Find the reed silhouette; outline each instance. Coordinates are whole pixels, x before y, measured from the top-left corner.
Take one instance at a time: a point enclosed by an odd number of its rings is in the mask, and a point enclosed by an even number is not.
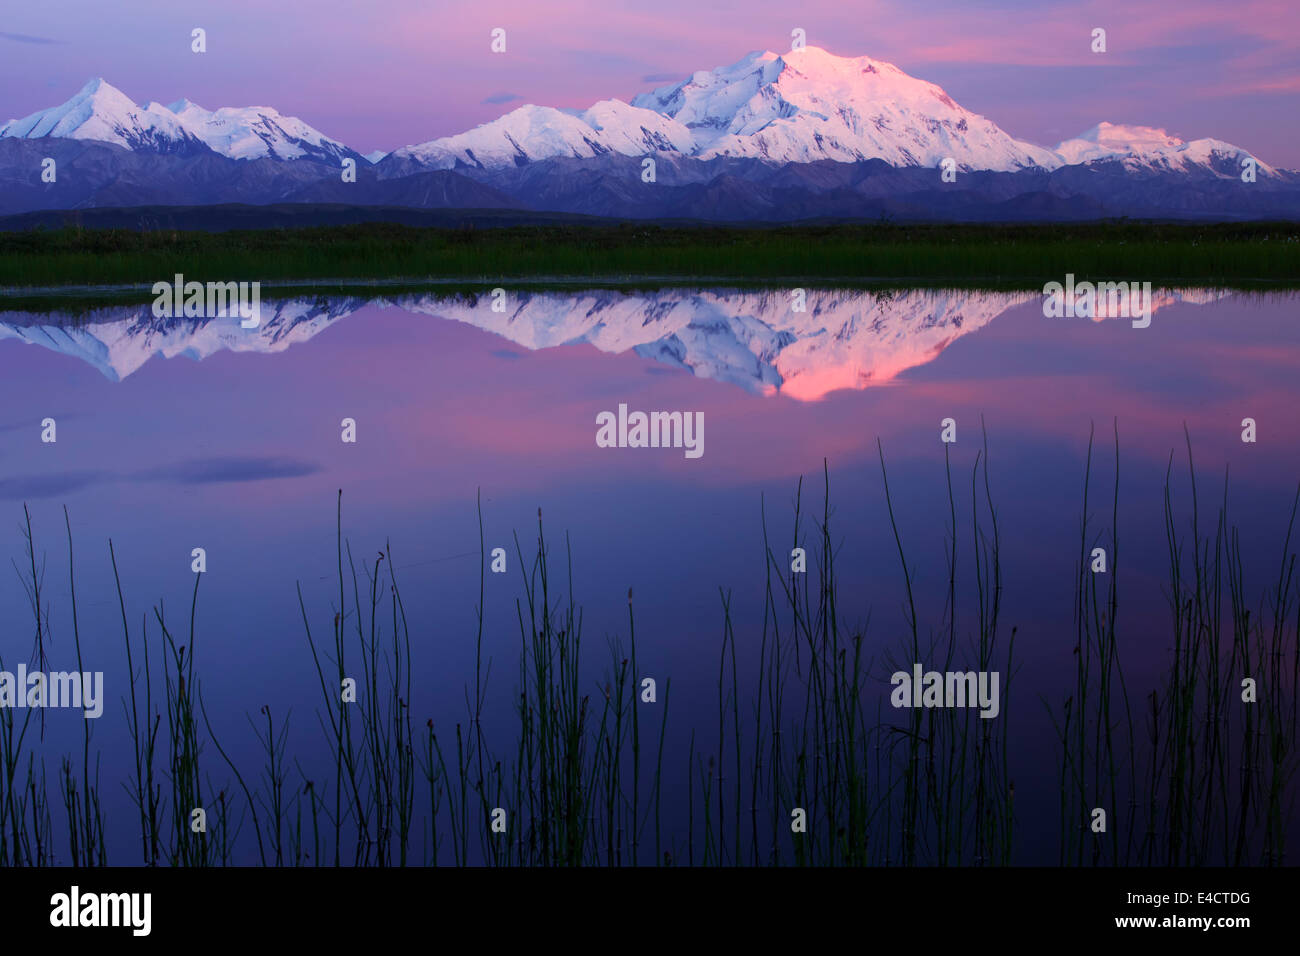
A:
[[[411,634],[390,544],[360,562],[342,533],[342,491],[336,509],[336,605],[312,608],[297,588],[310,674],[319,685],[318,728],[290,734],[288,716],[264,707],[248,720],[263,763],[241,766],[214,731],[195,660],[202,574],[196,576],[185,637],[160,603],[136,625],[129,620],[112,542],[107,548],[118,596],[128,684],[122,706],[133,759],[121,772],[139,832],[138,857],[108,860],[101,765],[86,726],[80,755],[59,756],[52,800],[39,710],[0,708],[0,863],[10,866],[127,864],[321,866],[1006,865],[1015,860],[1018,810],[1010,768],[1014,721],[1049,716],[1058,741],[1060,865],[1277,865],[1284,863],[1295,785],[1300,590],[1292,542],[1300,489],[1279,538],[1276,577],[1247,584],[1242,536],[1230,520],[1227,477],[1213,526],[1202,529],[1190,435],[1184,467],[1171,453],[1164,486],[1170,657],[1159,684],[1142,697],[1125,680],[1119,527],[1120,441],[1116,426],[1108,521],[1094,516],[1094,435],[1089,438],[1074,583],[1073,689],[1063,701],[1034,696],[1017,678],[1016,629],[1006,623],[1001,539],[986,434],[969,475],[955,474],[945,446],[947,581],[940,594],[921,594],[896,515],[883,446],[878,451],[907,633],[876,658],[866,628],[842,621],[830,471],[821,473],[820,514],[810,515],[800,480],[788,529],[773,533],[763,505],[764,601],[758,633],[737,634],[730,591],[720,590],[716,726],[682,728],[685,752],[669,749],[671,680],[663,680],[654,709],[642,707],[634,595],[629,590],[626,633],[610,640],[603,665],[585,647],[569,543],[554,553],[539,510],[535,533],[514,541],[522,587],[513,609],[520,637],[513,700],[491,699],[484,645],[487,560],[479,502],[480,571],[474,663],[461,720],[445,726],[412,715]],[[917,661],[937,670],[1000,671],[1001,713],[989,721],[964,708],[888,708],[888,675]],[[25,508],[23,581],[32,613],[30,661],[43,663],[51,636],[45,567]],[[312,774],[288,748],[306,733],[322,734],[329,758]],[[77,659],[81,667],[72,526],[65,509],[68,584]],[[491,707],[512,707],[511,734],[489,733],[484,718]],[[665,786],[670,761],[685,762],[687,787]],[[1092,808],[1105,808],[1111,824],[1100,834],[1090,827]],[[1103,542],[1108,573],[1092,573],[1092,554]],[[790,570],[794,548],[806,549],[806,573]],[[1245,675],[1255,680],[1256,702],[1242,703]],[[503,834],[490,827],[497,807],[510,821]],[[804,812],[805,830],[791,827],[796,808]],[[1184,485],[1191,509],[1175,506]],[[341,690],[354,679],[355,700]]]

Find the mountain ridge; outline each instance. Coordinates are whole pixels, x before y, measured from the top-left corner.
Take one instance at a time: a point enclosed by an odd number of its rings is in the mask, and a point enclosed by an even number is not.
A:
[[[944,89],[871,57],[840,57],[817,47],[790,53],[752,52],[729,66],[715,67],[624,101],[606,98],[583,110],[525,104],[471,130],[367,157],[300,120],[269,107],[204,108],[190,100],[138,105],[102,79],[91,80],[66,103],[0,125],[0,216],[47,210],[161,205],[302,203],[384,208],[500,209],[614,218],[754,222],[890,218],[915,221],[1063,221],[1094,218],[1300,219],[1300,172],[1274,168],[1240,147],[1212,138],[1185,141],[1160,128],[1102,122],[1051,149],[1017,140],[983,117],[962,108]],[[50,159],[59,167],[57,183],[45,180]]]
[[[1262,176],[1279,172],[1243,148],[1211,138],[1185,141],[1154,127],[1103,122],[1051,148],[1018,140],[984,117],[962,108],[944,89],[870,56],[843,57],[810,45],[791,52],[752,51],[733,64],[697,71],[685,80],[636,95],[628,102],[607,97],[580,111],[526,103],[472,129],[387,151],[359,152],[302,121],[266,106],[204,108],[190,100],[138,105],[102,78],[93,78],[67,102],[0,125],[0,137],[63,137],[115,143],[134,150],[183,155],[207,149],[232,159],[308,159],[335,165],[344,158],[394,168],[491,170],[555,158],[593,158],[608,154],[754,158],[773,163],[882,159],[891,165],[933,167],[950,158],[962,171],[1046,169],[1120,159],[1133,168],[1222,170],[1224,158],[1254,158]]]
[[[328,137],[301,120],[265,106],[230,107],[208,110],[185,98],[166,106],[155,101],[139,105],[101,77],[92,78],[68,101],[0,125],[0,138],[67,138],[111,143],[136,151],[150,151],[162,154],[187,155],[208,151],[234,159],[272,158],[280,161],[304,158],[333,163],[348,157],[370,163],[349,147]]]
[[[768,397],[780,394],[798,401],[818,401],[835,391],[885,385],[908,370],[928,363],[956,340],[982,328],[1007,311],[1040,298],[1033,294],[918,289],[886,296],[859,290],[808,289],[805,311],[795,311],[787,288],[754,291],[666,289],[651,293],[589,290],[566,293],[518,293],[510,313],[493,312],[491,297],[418,295],[310,297],[264,302],[264,320],[254,332],[240,328],[238,316],[192,320],[154,318],[148,305],[95,309],[72,324],[51,324],[49,316],[0,313],[0,338],[54,350],[88,362],[110,380],[120,382],[155,358],[187,357],[199,361],[223,351],[274,354],[304,342],[365,306],[395,307],[412,314],[465,323],[531,351],[574,345],[587,345],[607,354],[631,354]],[[1152,312],[1177,303],[1204,305],[1230,294],[1219,290],[1156,290]],[[1093,323],[1123,318],[1098,314]]]

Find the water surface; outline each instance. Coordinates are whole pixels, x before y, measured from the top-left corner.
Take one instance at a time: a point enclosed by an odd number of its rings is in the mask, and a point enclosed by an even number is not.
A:
[[[404,581],[419,678],[412,712],[443,722],[463,719],[472,674],[480,561],[476,496],[482,495],[486,547],[507,549],[509,573],[486,577],[486,629],[494,726],[507,727],[517,678],[519,570],[514,534],[530,554],[540,507],[554,546],[567,535],[597,691],[605,637],[627,636],[627,589],[633,588],[642,672],[673,679],[673,765],[685,771],[685,733],[715,728],[723,591],[729,591],[741,658],[760,640],[764,581],[763,518],[788,553],[796,488],[803,477],[805,517],[821,513],[823,461],[829,468],[842,619],[864,627],[881,662],[905,633],[903,580],[883,492],[879,440],[925,633],[943,629],[950,541],[946,449],[958,504],[959,562],[968,563],[970,476],[987,437],[989,479],[1002,537],[1003,628],[1017,627],[1019,700],[1002,716],[1016,728],[1017,802],[1026,809],[1022,847],[1056,846],[1053,743],[1041,700],[1062,701],[1073,678],[1073,593],[1089,432],[1095,425],[1093,535],[1108,529],[1116,422],[1120,441],[1121,608],[1126,666],[1136,686],[1156,681],[1167,664],[1167,576],[1162,489],[1172,456],[1180,503],[1185,493],[1187,430],[1202,477],[1202,513],[1219,504],[1226,472],[1256,602],[1274,570],[1300,471],[1300,444],[1294,435],[1300,341],[1293,298],[1197,290],[1161,290],[1149,329],[1120,318],[1044,319],[1041,296],[1005,292],[809,290],[801,313],[790,290],[510,292],[504,312],[487,296],[312,297],[264,304],[261,328],[245,331],[236,319],[155,320],[147,306],[104,308],[79,317],[0,312],[0,510],[7,516],[0,554],[16,564],[0,593],[5,660],[31,651],[30,609],[16,572],[27,560],[19,528],[27,504],[46,563],[55,666],[73,666],[62,507],[67,506],[77,547],[78,608],[87,667],[107,672],[109,704],[95,731],[107,759],[127,760],[119,700],[126,692],[119,610],[106,543],[112,538],[133,623],[162,601],[178,622],[189,612],[192,548],[207,549],[196,650],[207,702],[234,756],[259,760],[243,714],[267,705],[292,709],[295,740],[306,754],[318,745],[318,689],[302,627],[296,585],[325,632],[337,598],[334,509],[343,488],[343,531],[360,563],[385,550]],[[705,454],[693,460],[675,448],[597,448],[596,416],[619,408],[703,413]],[[1256,420],[1258,442],[1241,442],[1243,418]],[[956,421],[956,443],[940,442],[941,421]],[[57,443],[40,441],[45,418],[57,421]],[[357,443],[340,441],[345,418],[356,421]],[[80,726],[53,720],[52,741]],[[963,584],[960,612],[976,598]]]

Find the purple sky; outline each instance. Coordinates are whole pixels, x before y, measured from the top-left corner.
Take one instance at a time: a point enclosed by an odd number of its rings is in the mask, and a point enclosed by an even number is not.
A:
[[[871,55],[944,87],[964,107],[986,115],[1016,137],[1051,146],[1104,120],[1162,127],[1186,139],[1210,136],[1240,145],[1273,165],[1300,168],[1300,6],[1293,0],[1084,0],[806,0],[798,4],[768,0],[694,0],[501,2],[497,0],[382,0],[373,4],[332,0],[197,0],[181,5],[171,0],[47,0],[40,4],[9,4],[0,25],[0,121],[65,101],[92,75],[100,75],[138,101],[191,99],[207,107],[271,105],[364,152],[412,144],[473,127],[525,102],[583,108],[602,98],[623,97],[736,60],[753,49],[788,50],[791,28],[803,27],[810,43],[842,55]],[[489,53],[489,32],[499,26],[509,31],[506,55]],[[209,34],[206,55],[190,52],[190,30],[199,25]],[[1090,52],[1092,28],[1107,29],[1108,53]]]

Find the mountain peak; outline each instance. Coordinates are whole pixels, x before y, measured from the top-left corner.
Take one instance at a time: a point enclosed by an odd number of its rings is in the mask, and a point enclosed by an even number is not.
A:
[[[1165,129],[1137,125],[1117,124],[1104,121],[1075,138],[1105,147],[1117,149],[1150,148],[1169,149],[1184,146],[1184,141],[1167,133]]]
[[[1118,124],[1104,121],[1077,136],[1058,145],[1056,151],[1068,165],[1105,161],[1119,161],[1131,169],[1187,170],[1199,168],[1212,171],[1219,175],[1239,175],[1239,160],[1249,155],[1247,151],[1228,143],[1213,139],[1184,140],[1170,134],[1165,129],[1138,125]],[[1260,161],[1258,167],[1265,175],[1276,176],[1277,170]]]
[[[788,66],[827,71],[862,69],[869,65],[897,73],[904,73],[901,69],[891,63],[873,58],[868,55],[846,56],[833,53],[821,47],[809,45],[802,48],[790,50],[780,54],[768,52],[762,56],[766,58],[779,59]]]
[[[87,81],[79,91],[63,105],[64,107],[83,102],[94,102],[99,109],[119,111],[136,108],[136,103],[124,93],[101,77],[96,77]]]
[[[936,169],[950,159],[963,171],[1053,170],[1063,165],[1122,162],[1127,168],[1225,176],[1249,154],[1219,140],[1184,141],[1160,128],[1102,122],[1051,150],[1016,139],[988,119],[961,107],[944,89],[870,55],[843,56],[816,45],[787,51],[753,50],[729,65],[696,71],[684,80],[634,96],[630,102],[606,98],[584,110],[525,104],[471,130],[393,151],[398,162],[383,164],[381,179],[417,167],[484,171],[524,166],[542,160],[666,154],[702,160],[729,158],[757,160],[768,165],[880,161],[894,167]],[[340,159],[363,157],[300,120],[267,106],[205,108],[185,98],[165,106],[152,101],[140,106],[101,77],[92,78],[67,102],[0,126],[0,137],[57,137],[103,141],[146,153],[216,153],[233,159],[309,159],[336,167]]]
[[[1048,150],[1015,140],[986,119],[961,108],[938,86],[909,76],[894,65],[865,56],[843,57],[816,46],[783,53],[752,51],[732,64],[694,72],[688,79],[635,96],[630,103],[604,99],[583,112],[523,105],[471,131],[400,149],[394,154],[432,168],[490,168],[515,166],[553,157],[587,158],[608,153],[631,155],[668,152],[696,158],[739,157],[778,163],[880,159],[894,166],[936,166],[951,156],[962,168],[1005,170],[1059,167],[1061,159]]]
[[[60,105],[36,112],[24,118],[12,120],[0,129],[0,136],[29,138],[62,137],[110,142],[131,149],[146,149],[162,152],[184,152],[200,146],[177,119],[164,109],[155,105],[140,107],[122,92],[100,77],[90,79],[73,97]]]
[[[279,159],[310,158],[335,165],[341,157],[358,155],[295,117],[285,116],[270,107],[223,108],[212,112],[185,98],[168,105],[152,101],[140,106],[101,77],[94,77],[66,102],[0,126],[0,137],[59,137],[106,142],[144,152],[185,154],[215,152],[236,159],[274,158]]]
[[[815,46],[780,54],[754,51],[733,64],[695,73],[689,79],[633,98],[632,105],[669,115],[692,131],[698,157],[741,156],[780,162],[810,162],[825,159],[847,162],[881,159],[895,166],[936,166],[951,156],[961,168],[1007,170],[1037,166],[1050,169],[1061,163],[1051,151],[1017,141],[983,117],[963,109],[938,86],[910,76],[895,65],[866,56],[844,57]]]
[[[115,92],[119,92],[101,77],[95,77],[88,80],[78,92],[76,96],[80,97],[93,95],[95,93],[104,88]]]

